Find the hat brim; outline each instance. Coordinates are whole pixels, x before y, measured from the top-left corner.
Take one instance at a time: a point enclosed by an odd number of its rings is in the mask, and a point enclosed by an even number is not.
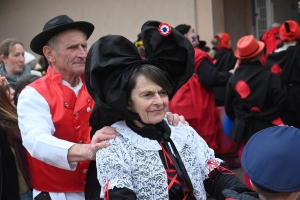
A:
[[[80,21],[76,21],[78,22],[74,22],[60,25],[56,26],[55,27],[44,31],[35,36],[32,40],[30,44],[30,47],[32,51],[40,55],[43,55],[43,48],[51,38],[59,33],[69,29],[78,29],[82,31],[86,34],[87,39],[89,38],[92,33],[94,29],[94,25],[88,22]]]
[[[241,56],[237,48],[237,50],[236,50],[234,54],[236,58],[243,60],[245,60],[253,58],[258,55],[262,52],[265,46],[265,44],[263,42],[259,41],[258,42],[259,48],[254,52],[250,55],[246,56]]]

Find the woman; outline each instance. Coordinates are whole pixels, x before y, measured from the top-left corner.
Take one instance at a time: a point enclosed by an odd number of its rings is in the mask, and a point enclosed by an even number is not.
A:
[[[21,79],[23,76],[28,75],[32,72],[30,72],[30,67],[29,66],[24,64],[25,59],[24,56],[24,48],[22,43],[17,40],[12,38],[9,38],[5,40],[0,44],[0,57],[2,62],[0,64],[0,73],[7,78],[8,82],[13,89],[17,81]]]
[[[26,150],[22,145],[21,135],[18,126],[17,112],[13,100],[14,92],[11,88],[6,79],[2,80],[1,76],[2,83],[0,86],[0,150],[0,180],[1,185],[0,188],[0,195],[1,199],[19,200],[29,200],[33,198],[31,191],[32,186],[31,181],[27,159]]]
[[[228,81],[225,104],[225,110],[230,120],[234,122],[229,138],[238,143],[238,147],[240,146],[238,154],[240,159],[244,147],[247,141],[253,134],[267,127],[283,124],[279,117],[285,104],[286,95],[286,91],[280,80],[276,75],[271,73],[266,67],[262,66],[260,60],[264,47],[264,43],[256,40],[253,35],[243,36],[238,42],[235,56],[239,59],[240,65]],[[247,186],[251,187],[249,180],[245,175],[244,180]]]
[[[299,128],[300,128],[300,103],[299,105],[300,97],[300,82],[299,78],[300,70],[299,56],[300,52],[300,28],[297,22],[292,20],[286,20],[281,26],[279,30],[279,35],[282,42],[282,47],[278,48],[267,57],[266,67],[273,73],[278,75],[283,83],[287,89],[287,102],[281,117],[285,124]]]
[[[142,61],[135,46],[124,37],[111,35],[100,38],[91,48],[87,58],[85,75],[88,91],[103,111],[110,115],[125,120],[112,124],[121,135],[110,141],[110,146],[97,152],[96,160],[97,164],[98,179],[102,188],[100,196],[105,199],[168,199],[174,200],[181,199],[206,199],[206,192],[218,199],[224,199],[222,189],[238,186],[243,190],[247,190],[239,180],[232,173],[222,166],[222,160],[215,158],[213,150],[209,148],[205,142],[191,127],[179,123],[177,127],[170,126],[164,118],[168,107],[169,100],[175,93],[193,74],[194,62],[194,51],[189,41],[177,31],[167,24],[154,21],[147,21],[142,28],[142,36],[146,52],[146,58]]]

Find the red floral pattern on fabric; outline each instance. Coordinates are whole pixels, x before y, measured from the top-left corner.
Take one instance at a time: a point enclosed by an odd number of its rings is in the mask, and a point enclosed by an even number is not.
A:
[[[282,72],[282,68],[277,64],[274,64],[271,68],[271,72],[275,74],[280,74]]]
[[[238,81],[235,87],[235,89],[238,93],[242,99],[243,99],[247,98],[250,94],[251,93],[250,89],[248,85],[245,81],[241,80],[239,81]]]
[[[256,107],[251,107],[250,111],[253,112],[261,112],[260,108]]]
[[[273,124],[278,126],[285,125],[281,118],[279,117],[277,118],[272,121],[272,125]]]
[[[210,159],[209,161],[208,159],[207,165],[208,163],[208,168],[209,174],[208,174],[211,181],[214,182],[214,180],[212,178],[210,173],[213,171],[215,173],[216,173],[215,169],[219,171],[220,173],[225,174],[231,175],[235,175],[236,174],[232,171],[226,168],[219,165],[214,159]]]
[[[109,186],[110,180],[108,180],[105,185],[104,198],[104,200],[110,200],[109,191],[108,187],[109,189]]]

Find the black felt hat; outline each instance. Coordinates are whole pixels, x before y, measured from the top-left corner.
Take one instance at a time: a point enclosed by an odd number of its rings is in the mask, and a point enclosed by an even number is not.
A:
[[[184,34],[188,33],[189,29],[190,31],[191,26],[190,25],[182,24],[181,24],[177,26],[176,25],[175,29],[180,32],[180,33],[184,35]]]
[[[91,46],[86,60],[85,77],[87,88],[90,94],[103,111],[112,116],[123,119],[129,119],[133,120],[140,119],[138,114],[127,110],[127,103],[129,98],[127,95],[127,88],[130,76],[135,68],[144,64],[150,64],[159,68],[164,72],[172,87],[171,98],[182,85],[187,82],[192,75],[194,70],[194,49],[190,42],[179,32],[167,24],[156,21],[147,21],[142,27],[141,34],[145,49],[145,60],[141,59],[136,47],[129,40],[122,36],[116,35],[109,35],[102,37]]]
[[[94,29],[94,25],[88,22],[83,21],[79,21],[75,22],[69,17],[66,15],[60,15],[56,17],[55,17],[47,22],[44,27],[42,32],[35,36],[32,40],[30,44],[30,47],[32,51],[40,55],[43,55],[43,48],[51,38],[59,33],[69,29],[75,29],[73,28],[79,29],[85,33],[88,39],[92,33]]]

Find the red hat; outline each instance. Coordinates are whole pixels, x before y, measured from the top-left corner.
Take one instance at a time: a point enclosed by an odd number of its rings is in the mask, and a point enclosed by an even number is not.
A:
[[[249,36],[245,36],[240,39],[237,44],[237,49],[234,54],[235,56],[236,57],[240,59],[245,60],[253,58],[259,54],[264,48],[264,43],[260,41],[257,41],[253,35],[247,35]]]
[[[280,33],[280,39],[284,41],[295,41],[300,35],[300,30],[299,26],[297,22],[292,20],[287,20],[281,25],[279,35]]]
[[[229,44],[230,39],[230,35],[224,32],[222,32],[220,33],[215,35],[214,38],[215,38],[220,41],[219,42],[219,43],[217,47],[215,48],[220,49],[224,48],[227,49],[231,49],[230,45]]]

